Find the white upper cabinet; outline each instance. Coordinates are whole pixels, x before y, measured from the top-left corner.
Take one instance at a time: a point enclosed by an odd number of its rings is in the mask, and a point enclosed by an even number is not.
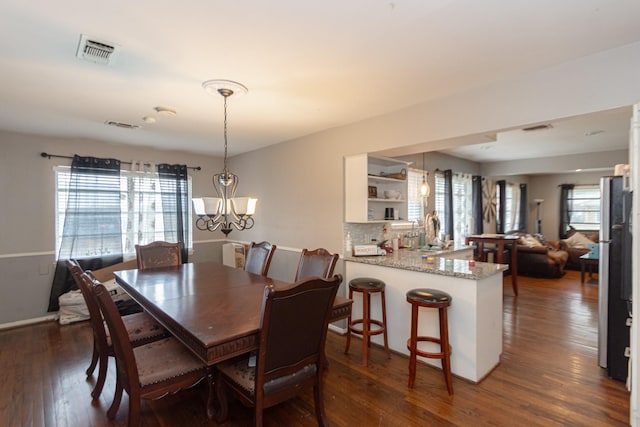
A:
[[[410,163],[390,158],[364,154],[345,157],[345,222],[382,222],[395,219],[384,216],[393,210],[395,218],[402,220],[407,218],[407,176]]]

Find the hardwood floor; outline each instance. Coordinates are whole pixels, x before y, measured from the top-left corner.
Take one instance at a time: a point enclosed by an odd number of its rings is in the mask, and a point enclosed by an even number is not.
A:
[[[622,382],[611,380],[597,364],[597,283],[590,281],[581,286],[579,271],[569,271],[561,281],[519,277],[519,297],[513,298],[509,276],[504,279],[504,350],[500,364],[484,381],[476,385],[454,377],[454,396],[448,397],[441,371],[419,363],[414,390],[407,389],[408,359],[394,353],[389,361],[383,350],[377,347],[371,350],[369,368],[361,367],[361,349],[353,344],[349,355],[343,355],[344,337],[330,332],[326,348],[330,365],[324,377],[324,403],[331,426],[448,426],[491,425],[496,426],[629,425],[629,395]],[[90,393],[94,378],[87,380],[84,372],[89,363],[92,337],[89,323],[61,326],[53,322],[0,332],[0,426],[126,426],[127,402],[126,393],[116,420],[110,422],[104,414],[110,403],[114,387],[114,364],[111,360],[106,388],[97,404],[91,405]],[[204,406],[206,387],[199,387],[158,401],[143,403],[143,426],[187,426],[217,425],[207,419]],[[265,411],[265,426],[314,426],[313,399],[310,394]],[[251,425],[251,412],[234,402],[228,427]]]

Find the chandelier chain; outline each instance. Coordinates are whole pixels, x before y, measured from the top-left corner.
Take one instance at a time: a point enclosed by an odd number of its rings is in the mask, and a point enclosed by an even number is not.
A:
[[[227,161],[227,101],[228,95],[223,94],[224,102],[224,160],[223,171],[225,175],[226,178],[228,174]]]

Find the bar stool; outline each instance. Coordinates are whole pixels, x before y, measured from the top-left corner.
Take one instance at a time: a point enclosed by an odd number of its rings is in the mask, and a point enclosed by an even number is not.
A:
[[[417,356],[439,359],[442,361],[442,368],[444,375],[447,388],[449,395],[453,394],[450,358],[451,352],[448,335],[448,323],[447,310],[451,303],[452,297],[448,294],[442,291],[434,289],[413,289],[406,293],[407,302],[411,304],[411,335],[407,342],[407,347],[410,353],[409,376],[408,387],[413,389],[416,372]],[[433,308],[437,308],[439,312],[439,319],[440,337],[418,336],[418,321],[419,307]],[[417,343],[426,341],[436,343],[440,345],[440,352],[428,352],[417,349]]]
[[[390,352],[388,344],[387,333],[385,294],[385,283],[378,279],[364,277],[352,279],[349,283],[349,299],[353,299],[353,292],[358,292],[362,293],[363,309],[362,318],[352,320],[351,313],[348,318],[348,327],[345,354],[349,352],[351,333],[360,334],[363,339],[363,365],[367,367],[368,355],[368,348],[370,345],[370,336],[375,335],[384,334],[384,345],[388,358],[390,358]],[[371,305],[371,294],[380,292],[381,298],[382,320],[371,319],[370,307]],[[371,325],[377,325],[376,329],[372,329]]]

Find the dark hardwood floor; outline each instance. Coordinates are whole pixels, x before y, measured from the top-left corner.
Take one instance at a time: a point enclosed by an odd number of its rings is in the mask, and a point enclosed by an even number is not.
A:
[[[361,367],[361,351],[358,345],[352,345],[350,355],[343,355],[344,337],[330,332],[326,348],[330,365],[324,376],[324,402],[331,426],[465,426],[488,425],[500,426],[629,425],[629,395],[623,383],[609,379],[597,363],[597,283],[590,281],[581,286],[579,272],[569,271],[562,280],[519,278],[519,297],[513,298],[509,276],[504,279],[504,350],[500,365],[479,385],[454,377],[454,396],[448,396],[441,372],[419,363],[415,389],[407,389],[408,359],[394,353],[389,361],[380,347],[371,349],[369,368]],[[91,404],[90,394],[94,378],[87,380],[84,373],[90,359],[92,334],[88,322],[64,326],[52,322],[0,332],[0,426],[125,426],[128,403],[126,393],[116,420],[110,422],[105,416],[114,388],[114,364],[111,360],[107,384],[99,402]],[[143,403],[143,426],[188,426],[217,425],[207,419],[204,405],[206,387],[198,387],[158,401]],[[308,395],[267,410],[265,414],[265,426],[315,426],[312,395]],[[251,425],[251,412],[234,402],[228,427]]]

